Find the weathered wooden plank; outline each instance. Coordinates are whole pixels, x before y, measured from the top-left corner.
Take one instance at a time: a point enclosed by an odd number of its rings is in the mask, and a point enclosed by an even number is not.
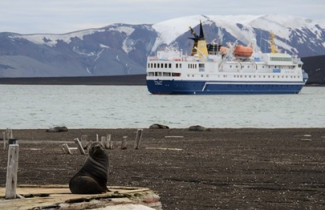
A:
[[[16,198],[16,194],[17,178],[18,165],[19,149],[19,145],[17,144],[11,144],[10,146],[9,144],[8,155],[7,173],[6,178],[6,192],[5,197],[8,199],[12,199]]]
[[[109,186],[110,192],[99,194],[83,195],[71,194],[67,185],[53,185],[37,186],[26,185],[17,187],[17,193],[23,198],[21,199],[4,200],[4,188],[0,188],[0,209],[29,209],[36,208],[34,209],[48,208],[48,207],[64,209],[82,209],[97,208],[109,206],[114,206],[122,204],[127,204],[142,205],[153,208],[158,210],[162,209],[159,196],[151,190],[147,188],[129,187]]]
[[[78,151],[79,149],[80,154],[85,155],[86,153],[84,150],[84,149],[79,139],[77,138],[74,139],[74,140],[77,145]]]

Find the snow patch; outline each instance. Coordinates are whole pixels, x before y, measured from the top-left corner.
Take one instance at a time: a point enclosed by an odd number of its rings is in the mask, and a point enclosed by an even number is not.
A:
[[[102,44],[100,44],[100,48],[105,48],[106,49],[111,48],[109,46]]]
[[[127,26],[123,26],[115,25],[113,27],[108,30],[111,31],[116,31],[121,33],[125,33],[128,37],[129,36],[133,33],[135,29],[131,27]]]
[[[97,32],[101,32],[106,31],[103,29],[88,29],[90,30],[85,30],[64,34],[38,34],[18,35],[14,35],[9,38],[16,39],[25,39],[36,44],[43,45],[41,44],[47,45],[51,47],[55,46],[58,42],[58,41],[62,41],[68,44],[72,41],[73,38],[78,38],[83,41],[83,37],[89,35],[93,34]]]

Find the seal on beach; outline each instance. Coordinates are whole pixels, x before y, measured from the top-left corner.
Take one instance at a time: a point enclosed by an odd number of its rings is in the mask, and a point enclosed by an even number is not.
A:
[[[204,127],[199,125],[193,125],[195,126],[190,126],[189,129],[191,131],[205,131],[208,129]]]
[[[165,125],[159,124],[153,124],[148,128],[151,129],[169,129],[169,127]]]
[[[89,149],[89,156],[83,166],[76,175],[71,178],[69,185],[70,191],[74,194],[96,194],[103,193],[109,191],[107,188],[108,163],[108,156],[104,148],[99,142],[94,142],[96,143],[92,143]]]

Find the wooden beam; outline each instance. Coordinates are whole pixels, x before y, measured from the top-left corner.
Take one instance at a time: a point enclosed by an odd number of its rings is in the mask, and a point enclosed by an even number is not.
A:
[[[86,153],[84,150],[82,145],[79,139],[77,138],[74,139],[74,140],[77,145],[78,150],[79,150],[82,155],[85,155]]]
[[[8,154],[7,174],[6,179],[6,192],[5,197],[8,199],[12,199],[16,198],[16,194],[17,178],[18,165],[19,149],[19,145],[17,144],[11,144],[9,145]]]

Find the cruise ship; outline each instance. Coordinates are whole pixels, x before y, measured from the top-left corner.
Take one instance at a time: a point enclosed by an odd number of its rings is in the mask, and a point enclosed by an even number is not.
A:
[[[182,51],[172,48],[168,48],[157,52],[157,56],[147,57],[147,72],[146,81],[149,92],[153,94],[298,94],[306,83],[308,76],[302,68],[303,64],[299,58],[285,53],[280,53],[274,43],[274,34],[270,33],[270,53],[259,53],[253,52],[253,47],[240,45],[237,42],[233,43],[227,43],[227,47],[215,43],[207,44],[204,35],[202,24],[200,22],[200,32],[198,36],[194,30],[190,28],[193,38],[191,38],[194,42],[190,55],[186,55]]]

